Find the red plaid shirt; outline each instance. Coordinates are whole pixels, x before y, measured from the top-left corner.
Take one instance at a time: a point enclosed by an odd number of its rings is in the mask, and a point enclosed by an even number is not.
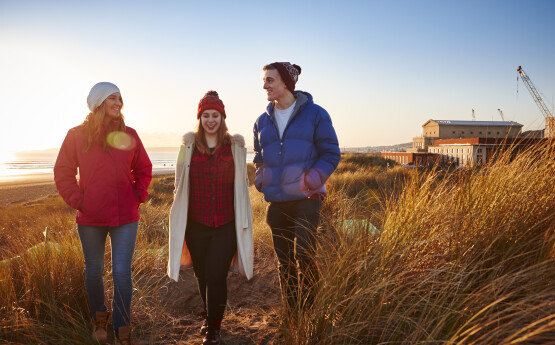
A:
[[[212,154],[203,154],[195,148],[191,159],[190,178],[189,217],[194,221],[210,227],[218,227],[227,223],[234,219],[234,163],[230,144],[222,145]]]

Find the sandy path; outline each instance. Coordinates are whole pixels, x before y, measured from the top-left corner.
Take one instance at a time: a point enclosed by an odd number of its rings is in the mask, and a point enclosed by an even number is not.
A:
[[[7,206],[13,204],[21,203],[33,200],[47,196],[51,194],[58,194],[54,182],[44,183],[35,183],[19,185],[8,185],[0,186],[0,206]]]

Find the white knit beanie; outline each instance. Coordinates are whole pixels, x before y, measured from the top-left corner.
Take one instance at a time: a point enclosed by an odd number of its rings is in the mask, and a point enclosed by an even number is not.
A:
[[[107,97],[116,92],[120,92],[118,87],[112,83],[106,82],[100,82],[92,87],[87,98],[88,109],[89,108],[91,112],[97,107],[102,104],[102,103]]]

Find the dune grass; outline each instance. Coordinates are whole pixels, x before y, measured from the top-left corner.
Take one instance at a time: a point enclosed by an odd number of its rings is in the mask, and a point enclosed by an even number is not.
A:
[[[280,337],[279,343],[291,344],[545,344],[555,338],[555,165],[555,146],[551,143],[519,154],[511,162],[509,154],[501,155],[498,161],[483,168],[446,173],[435,170],[421,171],[394,165],[388,168],[385,160],[373,155],[346,154],[328,184],[329,193],[324,203],[319,244],[315,256],[320,278],[317,283],[313,305],[281,306],[277,312],[276,323]],[[0,207],[0,343],[41,344],[92,344],[84,282],[84,263],[72,211],[58,196],[18,205]],[[157,296],[166,286],[168,215],[173,197],[173,180],[172,176],[154,179],[149,189],[151,197],[141,208],[141,219],[133,264],[134,294],[132,310],[137,337],[154,344],[158,334],[174,324],[162,310]],[[255,256],[264,265],[275,265],[271,236],[265,221],[266,205],[262,195],[250,186],[254,217]],[[111,297],[110,258],[108,244],[106,254],[106,294]],[[252,182],[254,171],[252,164],[247,169]],[[369,223],[380,229],[379,233],[372,232]]]
[[[310,308],[299,305],[292,308],[283,307],[280,314],[282,338],[289,344],[542,344],[553,343],[555,336],[555,147],[552,143],[519,153],[513,161],[510,152],[501,155],[498,161],[480,169],[463,170],[448,174],[431,171],[413,171],[400,177],[402,189],[382,190],[377,202],[380,206],[366,218],[378,225],[382,232],[373,236],[363,226],[346,232],[339,221],[329,222],[323,229],[316,257],[320,275],[314,302]],[[334,190],[335,194],[326,201],[333,212],[329,219],[343,219],[360,214],[359,205],[348,197],[349,191]],[[330,185],[346,177],[336,176],[331,178]]]

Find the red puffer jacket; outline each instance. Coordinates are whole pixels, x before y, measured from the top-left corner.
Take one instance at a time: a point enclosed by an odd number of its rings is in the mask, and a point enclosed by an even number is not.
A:
[[[86,136],[83,124],[69,130],[60,150],[54,168],[54,179],[58,190],[65,202],[78,211],[76,217],[76,222],[81,225],[98,226],[115,226],[138,221],[140,216],[138,209],[139,204],[145,201],[148,196],[147,189],[152,178],[152,164],[135,130],[127,126],[125,131],[127,136],[123,135],[122,145],[125,149],[110,147],[107,152],[103,152],[101,144],[92,145],[88,152],[83,152]],[[80,181],[75,178],[79,167]]]

